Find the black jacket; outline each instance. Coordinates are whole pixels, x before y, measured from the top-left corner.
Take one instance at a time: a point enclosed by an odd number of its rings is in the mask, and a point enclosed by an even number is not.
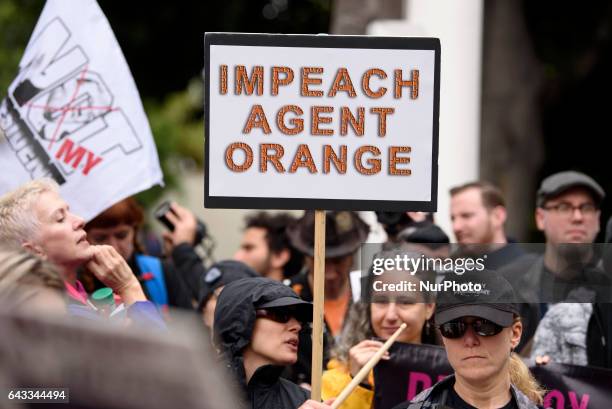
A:
[[[256,317],[256,306],[283,297],[298,298],[290,288],[268,279],[260,278],[251,278],[235,281],[225,286],[219,297],[215,311],[214,324],[215,341],[224,356],[226,365],[243,393],[244,398],[249,402],[249,407],[255,409],[296,409],[308,399],[308,393],[297,385],[279,376],[285,367],[268,365],[257,369],[247,385],[242,352],[250,343]]]
[[[192,245],[186,243],[182,243],[173,248],[171,256],[172,262],[189,293],[191,299],[198,300],[200,288],[203,282],[201,282],[206,270],[203,261],[197,253]]]
[[[250,403],[252,409],[293,409],[298,407],[309,398],[308,392],[295,384],[279,376],[285,367],[273,366],[269,365],[258,368],[253,375],[247,386],[247,398]]]
[[[546,310],[541,308],[549,302],[562,302],[571,290],[580,286],[593,287],[597,293],[596,301],[607,301],[610,296],[604,292],[610,287],[610,280],[604,273],[595,267],[599,260],[595,259],[583,267],[581,271],[580,282],[564,281],[560,279],[555,279],[545,266],[544,255],[526,254],[512,263],[501,268],[498,272],[511,283],[519,299],[527,302],[519,304],[520,313],[523,323],[523,334],[520,342],[515,351],[521,352],[533,337],[540,321]],[[543,288],[558,284],[558,294],[553,294],[549,291],[544,291]],[[590,300],[583,300],[578,302],[590,302]],[[559,280],[555,284],[553,280]],[[542,292],[547,293],[542,296]]]
[[[588,364],[591,366],[598,366],[612,369],[612,304],[608,303],[593,303],[593,312],[589,322],[587,333],[587,352]]]

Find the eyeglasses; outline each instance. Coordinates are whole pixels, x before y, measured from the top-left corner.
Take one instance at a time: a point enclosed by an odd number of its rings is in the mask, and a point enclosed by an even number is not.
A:
[[[595,214],[598,208],[595,204],[591,203],[583,203],[578,206],[574,206],[567,202],[562,202],[557,204],[543,207],[546,210],[552,210],[556,212],[560,215],[566,217],[572,216],[575,210],[579,210],[583,216],[591,216]]]
[[[476,334],[480,336],[487,337],[493,336],[499,334],[503,329],[503,327],[488,320],[484,319],[477,319],[470,323],[468,323],[462,319],[458,319],[450,321],[439,326],[440,331],[442,336],[446,338],[453,339],[461,338],[467,330],[468,326],[471,326]]]
[[[282,307],[284,308],[266,309],[260,309],[256,310],[256,318],[265,318],[280,323],[287,323],[293,318],[294,318],[303,325],[304,323],[298,316],[297,312],[294,308]]]

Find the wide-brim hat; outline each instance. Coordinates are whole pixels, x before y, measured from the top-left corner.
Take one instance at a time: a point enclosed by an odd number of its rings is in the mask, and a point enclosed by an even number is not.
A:
[[[344,256],[354,253],[358,249],[360,245],[366,241],[369,231],[369,227],[366,223],[362,221],[356,213],[351,211],[326,211],[325,246],[325,258],[332,258]],[[292,246],[304,254],[310,256],[314,256],[314,211],[306,211],[303,217],[287,228],[287,234]]]

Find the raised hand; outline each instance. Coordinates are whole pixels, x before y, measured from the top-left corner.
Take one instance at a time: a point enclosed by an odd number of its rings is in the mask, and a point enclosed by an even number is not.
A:
[[[354,378],[359,371],[369,360],[383,345],[383,343],[375,340],[363,340],[349,350],[349,369],[351,374]],[[389,354],[387,350],[381,359],[389,359]]]

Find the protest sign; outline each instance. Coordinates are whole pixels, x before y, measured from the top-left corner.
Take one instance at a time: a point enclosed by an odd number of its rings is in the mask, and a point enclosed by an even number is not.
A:
[[[205,207],[256,208],[418,211],[436,211],[438,137],[440,46],[438,39],[422,38],[383,38],[347,36],[268,35],[207,33],[205,39],[205,116],[206,138]]]
[[[411,399],[423,390],[433,386],[436,382],[453,373],[453,369],[448,362],[445,350],[441,346],[408,344],[397,342],[389,350],[392,359],[380,362],[374,369],[375,394],[373,408],[378,409],[390,408],[400,403]]]
[[[534,376],[548,391],[544,400],[544,407],[554,409],[590,409],[609,408],[612,403],[612,391],[610,387],[612,383],[612,370],[608,369],[586,366],[566,365],[553,363],[543,366],[535,366],[530,368]]]
[[[31,179],[51,176],[60,186],[61,193],[75,213],[88,220],[121,199],[162,182],[162,175],[150,128],[131,74],[108,22],[95,0],[49,0],[43,10],[19,65],[19,72],[9,87],[8,94],[0,105],[0,127],[5,139],[0,138],[0,195]]]
[[[423,390],[428,388],[454,371],[448,362],[444,348],[437,346],[396,343],[390,348],[391,360],[381,361],[374,369],[375,386],[374,409],[389,409],[402,402],[410,400]],[[531,366],[529,369],[538,381],[547,391],[544,399],[545,407],[555,409],[604,409],[609,407],[612,397],[610,386],[612,382],[612,370],[601,368],[558,364],[553,363],[543,366]]]

